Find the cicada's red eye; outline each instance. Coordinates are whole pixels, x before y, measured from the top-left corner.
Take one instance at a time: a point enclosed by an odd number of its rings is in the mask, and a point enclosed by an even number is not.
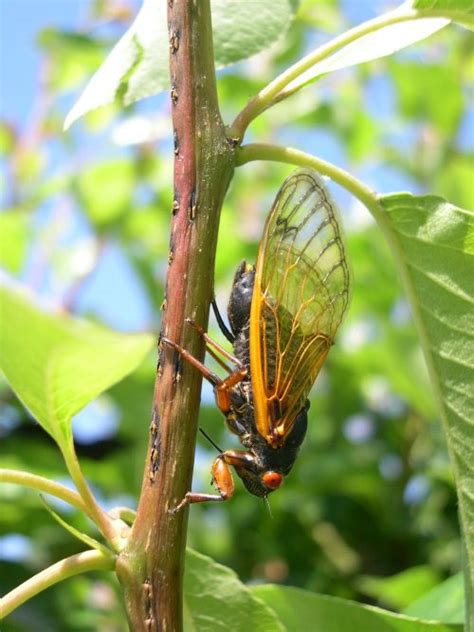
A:
[[[263,484],[269,489],[274,490],[280,487],[283,482],[283,475],[277,472],[272,471],[268,471],[263,474],[262,479]]]

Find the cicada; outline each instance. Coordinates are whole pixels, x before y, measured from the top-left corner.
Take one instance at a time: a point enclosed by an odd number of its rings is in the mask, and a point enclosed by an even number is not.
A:
[[[231,465],[250,493],[264,498],[282,485],[284,478],[291,470],[306,433],[309,407],[308,395],[332,345],[349,303],[351,280],[338,213],[319,175],[309,170],[298,170],[286,179],[278,193],[266,222],[255,266],[242,262],[235,275],[228,308],[229,330],[212,302],[220,328],[233,345],[234,355],[230,354],[208,336],[199,326],[188,320],[206,341],[208,351],[215,357],[221,356],[234,365],[232,369],[220,358],[220,364],[228,369],[228,376],[222,379],[180,346],[166,338],[162,338],[193,365],[213,384],[217,405],[225,416],[229,430],[237,435],[245,449],[221,451],[212,465],[212,479],[218,494],[188,492],[179,507],[188,503],[226,500],[234,494],[234,484]]]

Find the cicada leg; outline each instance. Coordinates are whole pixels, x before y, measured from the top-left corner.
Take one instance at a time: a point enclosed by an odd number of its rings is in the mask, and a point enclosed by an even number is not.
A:
[[[199,370],[202,374],[212,385],[216,388],[224,381],[219,377],[189,352],[178,344],[163,336],[161,336],[160,342],[167,344],[173,348],[187,361]]]
[[[228,339],[233,345],[235,341],[235,335],[229,330],[224,321],[221,315],[214,297],[211,303],[212,308],[218,324],[224,336]]]
[[[247,370],[240,361],[229,354],[210,338],[200,327],[198,330],[208,344],[213,343],[214,347],[222,351],[237,364],[237,369],[229,374],[224,380],[220,378],[199,360],[181,346],[165,337],[161,337],[161,341],[171,346],[186,360],[201,372],[201,373],[214,387],[217,405],[224,414],[230,413],[231,405],[230,392],[232,388],[244,379],[247,375]],[[234,491],[234,484],[230,466],[243,467],[255,458],[248,452],[234,450],[236,451],[226,451],[219,455],[212,465],[212,478],[220,494],[209,494],[188,492],[183,500],[174,511],[178,510],[190,503],[213,501],[224,501],[231,497]]]
[[[184,498],[174,510],[175,513],[189,504],[213,501],[216,502],[222,502],[231,498],[234,492],[234,483],[230,465],[243,468],[255,458],[248,452],[236,450],[228,450],[219,455],[215,460],[212,467],[212,479],[213,483],[217,488],[219,494],[198,493],[188,492]]]
[[[206,342],[212,341],[213,345],[224,353],[235,361],[237,365],[237,369],[229,374],[224,380],[220,378],[200,361],[178,344],[164,337],[161,338],[161,341],[173,347],[180,355],[201,372],[204,377],[214,386],[217,406],[224,414],[229,412],[231,406],[230,395],[230,389],[243,380],[247,374],[247,370],[240,361],[229,354],[216,343],[200,328],[205,338]]]
[[[222,346],[211,338],[200,325],[196,324],[194,320],[190,318],[187,318],[186,321],[189,325],[193,327],[205,341],[207,346],[212,348],[222,354],[225,358],[229,360],[239,368],[243,368],[243,363],[237,358],[224,349]]]

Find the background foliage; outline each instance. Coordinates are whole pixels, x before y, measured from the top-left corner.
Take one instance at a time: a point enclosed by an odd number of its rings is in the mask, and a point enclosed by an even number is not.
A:
[[[271,499],[272,517],[258,500],[238,486],[235,499],[224,505],[193,506],[190,516],[189,545],[235,570],[244,582],[285,584],[402,610],[460,568],[461,558],[455,495],[445,444],[411,317],[383,237],[366,211],[345,193],[333,188],[345,219],[355,284],[350,314],[313,392],[308,437],[290,478]],[[80,22],[69,30],[49,26],[36,35],[42,68],[28,121],[9,114],[0,127],[0,145],[6,176],[5,209],[0,216],[0,263],[7,273],[58,307],[125,331],[158,331],[172,194],[171,167],[173,157],[168,95],[141,102],[116,115],[113,107],[97,110],[64,135],[61,125],[75,95],[134,17],[135,2],[88,1]],[[461,207],[474,208],[473,174],[472,48],[468,32],[454,26],[393,57],[334,74],[260,117],[250,129],[258,139],[292,144],[345,167],[380,192],[405,189],[440,194]],[[76,449],[87,475],[105,505],[134,504],[139,492],[148,429],[155,363],[154,352],[138,369],[75,417]],[[383,3],[304,1],[286,37],[268,51],[221,72],[218,85],[224,119],[229,122],[253,92],[314,45],[386,8]],[[82,548],[51,519],[35,493],[12,486],[2,486],[0,589],[6,591],[55,560]],[[224,207],[217,254],[216,291],[219,304],[224,307],[236,267],[243,257],[253,262],[265,215],[289,167],[257,163],[237,171]],[[60,620],[70,630],[125,629],[116,583],[102,576],[73,578],[35,598],[11,617],[4,630],[46,630]],[[4,382],[0,383],[2,466],[30,470],[65,482],[65,470],[50,438],[32,421]],[[213,402],[212,389],[204,386],[201,424],[222,448],[234,445]],[[207,489],[214,450],[200,440],[196,456],[195,489]],[[67,520],[84,530],[84,519],[71,510]],[[460,621],[461,612],[453,611],[451,621]],[[214,322],[210,334],[221,340]]]

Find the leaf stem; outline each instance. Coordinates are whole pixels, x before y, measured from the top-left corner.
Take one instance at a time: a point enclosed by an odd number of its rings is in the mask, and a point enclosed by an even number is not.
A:
[[[293,148],[263,143],[251,143],[241,147],[236,154],[236,164],[240,166],[248,162],[259,160],[267,160],[308,167],[314,169],[320,173],[327,176],[345,188],[361,201],[372,213],[376,219],[380,222],[380,212],[378,208],[378,201],[377,194],[356,178],[344,170],[324,160],[302,151]]]
[[[111,518],[115,520],[118,519],[122,520],[125,524],[133,525],[133,523],[136,518],[136,511],[130,508],[123,506],[118,506],[109,511],[108,513]]]
[[[0,482],[22,485],[54,496],[67,503],[75,507],[90,517],[89,507],[85,504],[80,495],[76,492],[59,483],[48,479],[44,477],[27,472],[1,468],[0,471]]]
[[[398,23],[426,17],[424,12],[399,8],[393,11],[363,23],[343,33],[307,55],[287,69],[256,94],[241,111],[228,129],[228,137],[240,141],[243,137],[248,126],[259,114],[281,99],[281,93],[284,88],[307,70],[342,48],[368,34],[390,25]],[[294,92],[290,91],[284,97],[290,96]]]
[[[120,530],[109,515],[101,508],[91,490],[85,478],[74,450],[68,447],[67,451],[60,446],[68,470],[75,484],[79,494],[87,508],[87,514],[96,525],[104,537],[116,552],[121,551],[126,542],[120,534]]]
[[[14,589],[0,600],[0,610],[2,618],[6,616],[29,599],[51,586],[63,580],[78,574],[84,573],[93,570],[113,570],[115,563],[114,557],[95,550],[89,550],[69,557],[56,563],[32,577],[22,584]]]

